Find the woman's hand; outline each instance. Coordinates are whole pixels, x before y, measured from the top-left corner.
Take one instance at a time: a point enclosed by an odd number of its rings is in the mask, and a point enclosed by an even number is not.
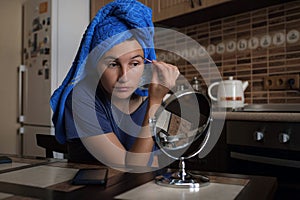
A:
[[[176,85],[176,81],[180,73],[177,67],[173,65],[163,62],[159,62],[154,60],[152,61],[153,67],[153,74],[151,82],[149,88],[149,97],[150,101],[154,101],[156,103],[160,104],[165,95]]]

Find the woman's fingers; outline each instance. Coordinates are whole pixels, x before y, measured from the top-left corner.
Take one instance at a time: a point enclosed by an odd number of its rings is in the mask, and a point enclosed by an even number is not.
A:
[[[153,75],[153,83],[156,83],[168,88],[169,89],[173,88],[180,73],[177,67],[173,65],[164,62],[160,62],[153,60],[154,70],[155,68]]]
[[[152,61],[153,67],[153,71],[152,80],[149,89],[149,95],[150,99],[154,99],[155,101],[160,102],[169,91],[170,90],[176,85],[176,81],[180,73],[177,67],[173,65],[164,62]]]

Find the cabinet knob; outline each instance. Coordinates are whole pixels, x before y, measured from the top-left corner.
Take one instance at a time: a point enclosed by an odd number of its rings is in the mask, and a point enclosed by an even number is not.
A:
[[[279,142],[282,143],[288,143],[290,141],[290,137],[289,134],[285,133],[280,133],[279,136]]]
[[[262,141],[264,137],[264,133],[261,131],[255,131],[254,134],[254,140],[257,141]]]

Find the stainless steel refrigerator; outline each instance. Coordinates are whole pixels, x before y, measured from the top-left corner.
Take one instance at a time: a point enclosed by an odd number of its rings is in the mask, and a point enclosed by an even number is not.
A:
[[[50,97],[53,92],[61,83],[71,65],[80,44],[81,39],[90,19],[90,0],[26,0],[23,6],[23,36],[22,59],[22,64],[19,68],[19,119],[20,125],[19,132],[21,140],[21,155],[26,156],[45,157],[45,150],[37,146],[36,141],[36,134],[54,134],[54,129],[51,121],[52,113],[49,103]]]

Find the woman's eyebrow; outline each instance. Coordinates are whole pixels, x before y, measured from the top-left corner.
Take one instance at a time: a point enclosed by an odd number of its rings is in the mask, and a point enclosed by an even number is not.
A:
[[[138,55],[134,56],[130,59],[134,59],[139,57],[143,59],[144,59],[142,55]]]
[[[117,60],[119,59],[113,56],[108,56],[103,58],[105,59],[103,60]]]
[[[112,56],[111,56],[104,57],[104,60],[111,60],[118,61],[119,59],[119,58]],[[141,55],[137,55],[135,56],[134,56],[130,58],[131,60],[136,58],[140,58],[139,57],[142,59],[143,59],[145,58]]]
[[[131,58],[133,59],[139,57],[140,57],[144,60],[145,60],[150,63],[152,63],[152,61],[148,59],[143,57],[144,56],[138,55]]]

